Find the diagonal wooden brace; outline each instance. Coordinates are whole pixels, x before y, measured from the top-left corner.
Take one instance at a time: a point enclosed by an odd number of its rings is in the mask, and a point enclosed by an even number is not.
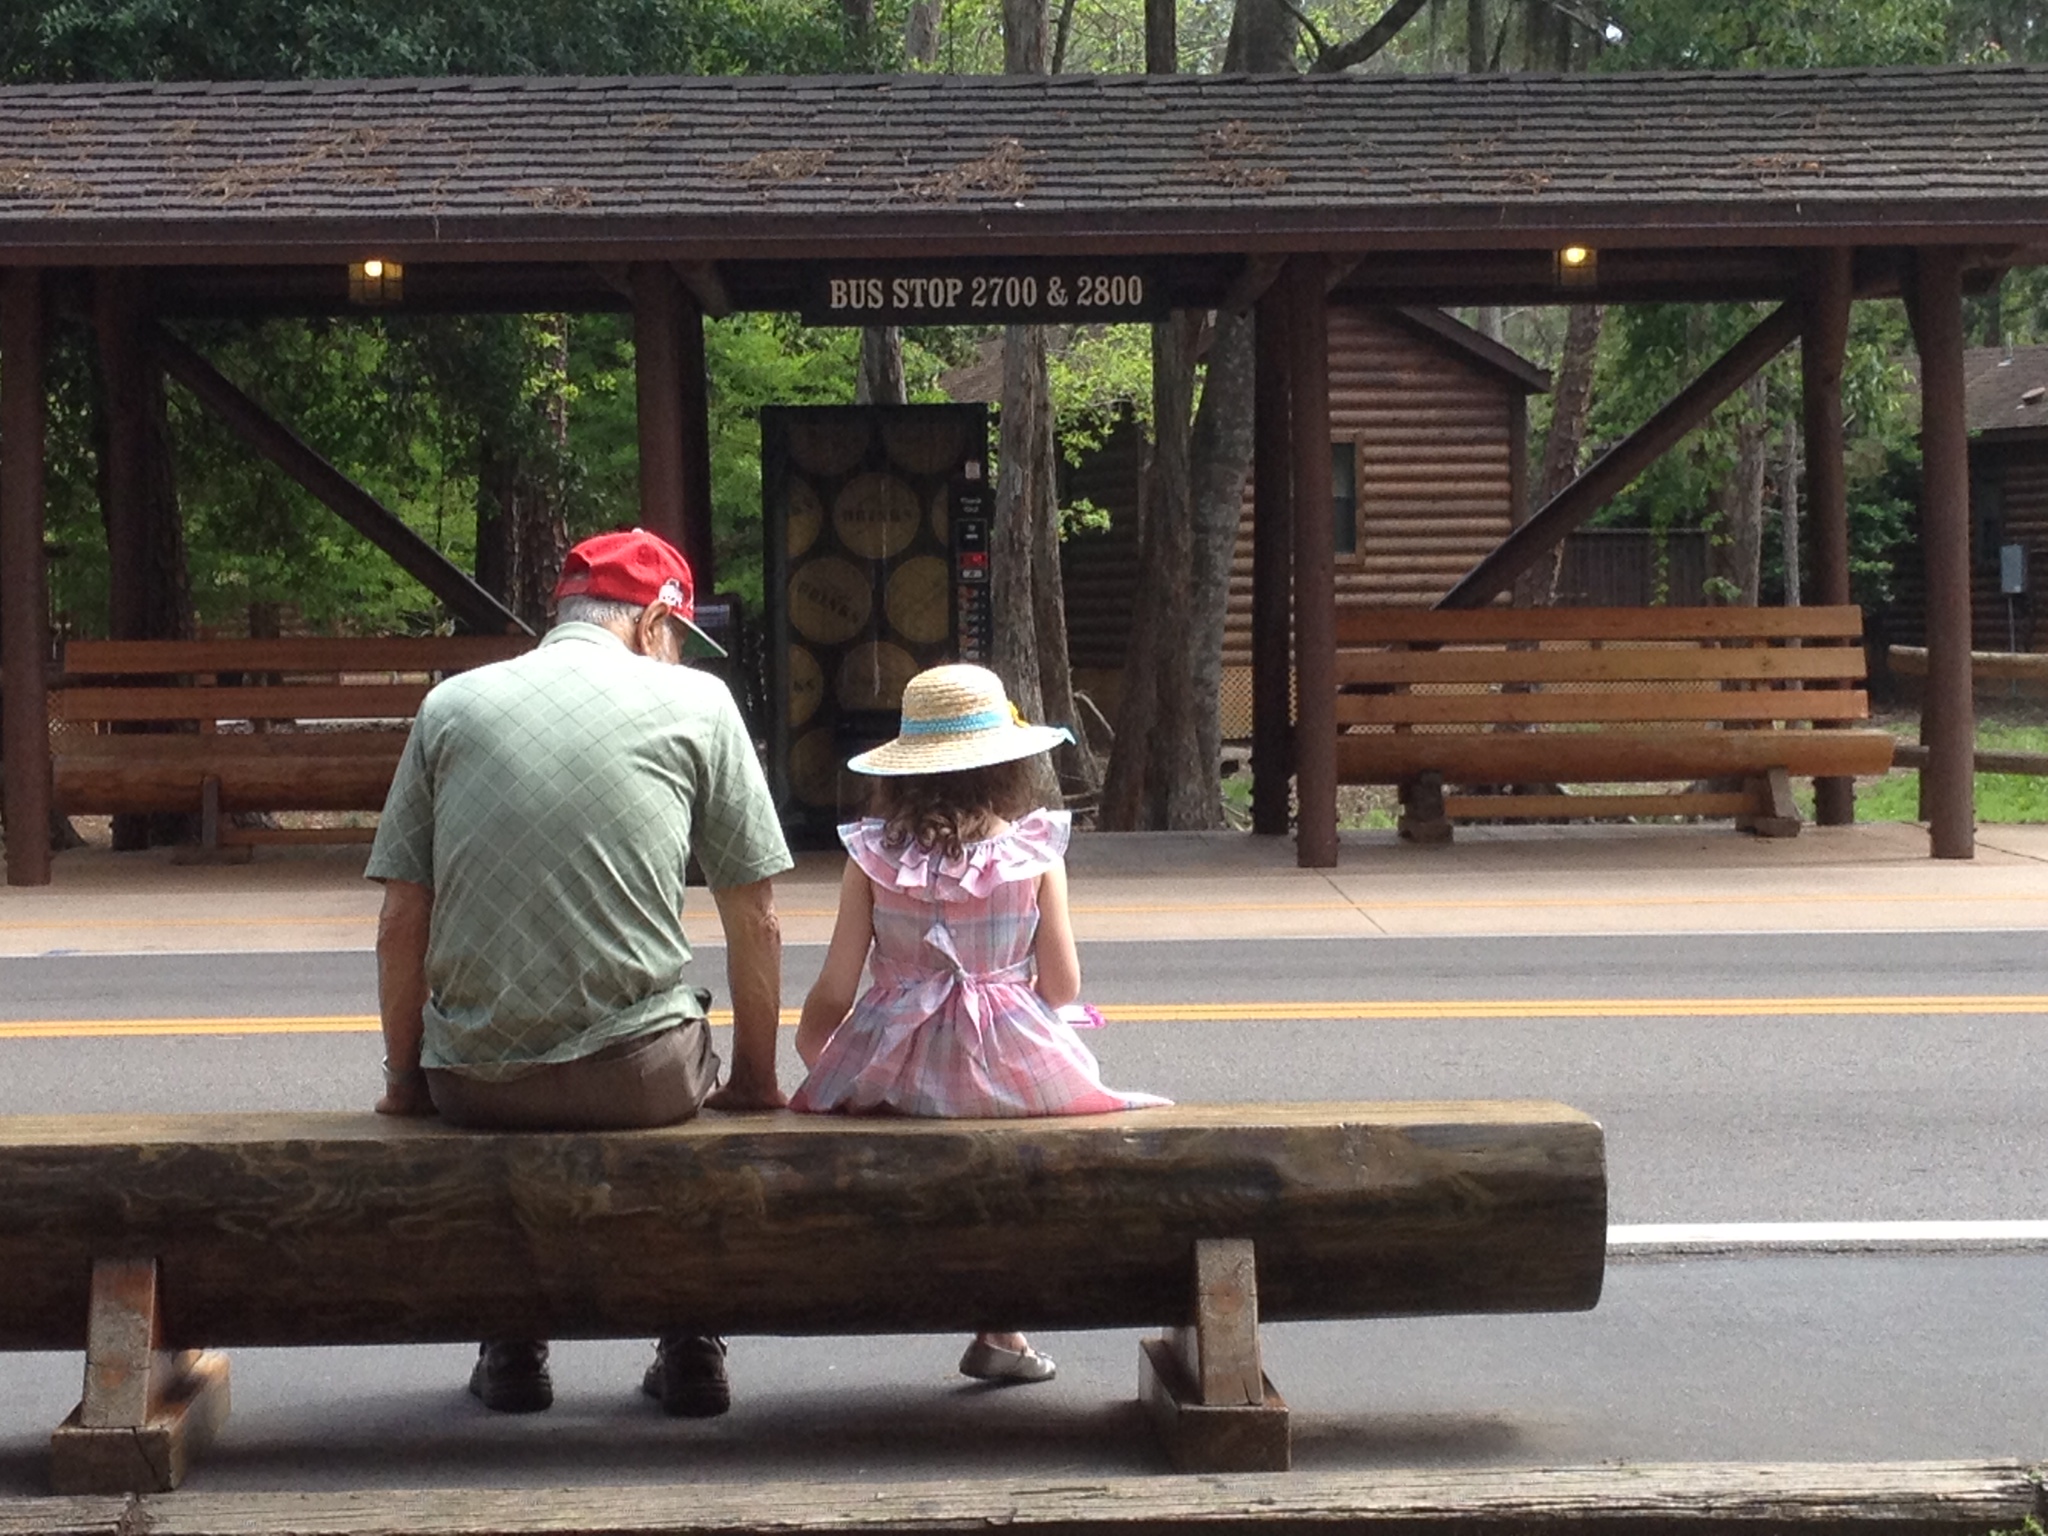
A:
[[[224,1423],[229,1413],[229,1367],[225,1354],[164,1349],[157,1264],[154,1259],[96,1260],[92,1277],[84,1386],[80,1404],[52,1436],[51,1467],[53,1490],[59,1494],[165,1493],[179,1486],[191,1461]]]
[[[1183,1471],[1285,1471],[1291,1462],[1288,1408],[1263,1372],[1259,1350],[1255,1253],[1250,1240],[1202,1239],[1195,1244],[1193,1323],[1169,1329],[1162,1338],[1140,1341],[1140,1396],[1175,1467]]]

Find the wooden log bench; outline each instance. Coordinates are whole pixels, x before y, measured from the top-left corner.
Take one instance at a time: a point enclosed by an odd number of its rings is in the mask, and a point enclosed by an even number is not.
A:
[[[1289,1463],[1288,1409],[1260,1366],[1258,1320],[1586,1310],[1601,1293],[1606,1243],[1604,1140],[1597,1122],[1553,1102],[1185,1106],[1113,1116],[1003,1121],[716,1115],[653,1132],[486,1134],[356,1114],[0,1119],[0,1350],[83,1350],[84,1394],[52,1441],[52,1481],[60,1494],[172,1489],[228,1412],[227,1347],[428,1343],[493,1337],[650,1337],[678,1324],[726,1334],[811,1334],[1165,1326],[1140,1346],[1140,1392],[1176,1466],[1191,1470],[1283,1470]]]
[[[234,826],[228,819],[234,812],[364,812],[382,808],[411,719],[429,688],[444,676],[519,653],[534,644],[528,636],[177,641],[74,641],[65,645],[51,696],[53,802],[60,813],[186,812],[201,817],[201,848],[245,858],[252,844],[367,841],[375,829],[364,827],[273,828]]]
[[[1887,772],[1894,748],[1889,732],[1853,726],[1869,716],[1860,609],[1846,607],[1594,609],[1352,610],[1337,615],[1337,769],[1340,783],[1400,786],[1403,835],[1417,841],[1445,841],[1457,820],[1678,816],[1728,817],[1764,835],[1795,835],[1801,825],[1788,783],[1792,776],[1846,777]],[[1566,785],[1675,784],[1685,788],[1566,793]]]

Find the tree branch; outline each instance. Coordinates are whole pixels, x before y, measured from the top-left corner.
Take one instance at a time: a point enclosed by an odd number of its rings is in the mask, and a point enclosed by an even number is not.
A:
[[[1280,7],[1293,17],[1301,27],[1307,31],[1317,51],[1318,63],[1312,67],[1312,72],[1320,68],[1320,60],[1329,52],[1330,46],[1312,19],[1290,0],[1276,0]]]
[[[1318,36],[1318,54],[1310,68],[1310,73],[1329,73],[1338,72],[1369,59],[1385,48],[1410,20],[1422,10],[1429,0],[1395,0],[1373,25],[1357,37],[1334,48],[1323,46]]]

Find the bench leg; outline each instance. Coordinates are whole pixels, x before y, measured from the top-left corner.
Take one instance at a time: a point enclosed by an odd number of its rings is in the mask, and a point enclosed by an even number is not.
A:
[[[1253,1243],[1242,1240],[1201,1240],[1196,1243],[1194,1324],[1170,1330],[1161,1338],[1140,1341],[1140,1396],[1176,1469],[1189,1472],[1284,1471],[1290,1466],[1289,1416],[1286,1404],[1262,1372],[1258,1336],[1256,1280]]]
[[[210,775],[202,780],[201,835],[198,847],[181,847],[173,852],[171,863],[179,865],[214,864],[244,864],[250,862],[254,850],[245,845],[223,845],[220,839],[222,819],[219,779]]]
[[[93,1269],[84,1388],[80,1404],[51,1437],[51,1478],[56,1494],[165,1493],[179,1486],[191,1461],[224,1423],[229,1413],[229,1366],[224,1354],[197,1351],[171,1352],[162,1347],[157,1265],[154,1259],[97,1260]]]
[[[1745,828],[1760,837],[1796,837],[1801,829],[1802,823],[1792,796],[1789,775],[1785,769],[1773,768],[1761,777],[1751,780],[1748,787],[1756,802],[1756,811],[1741,822]]]
[[[1397,825],[1398,836],[1405,841],[1428,844],[1447,843],[1453,839],[1453,826],[1446,814],[1442,774],[1433,771],[1423,773],[1399,786],[1402,811]]]

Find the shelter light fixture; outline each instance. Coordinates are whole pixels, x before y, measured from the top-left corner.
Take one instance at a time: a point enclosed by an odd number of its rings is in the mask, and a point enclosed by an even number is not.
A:
[[[1589,287],[1597,284],[1598,253],[1591,247],[1572,243],[1559,249],[1555,257],[1555,279],[1560,286],[1575,287]]]
[[[349,264],[349,299],[354,303],[367,306],[381,306],[399,303],[403,298],[403,267],[399,262],[373,257]]]

